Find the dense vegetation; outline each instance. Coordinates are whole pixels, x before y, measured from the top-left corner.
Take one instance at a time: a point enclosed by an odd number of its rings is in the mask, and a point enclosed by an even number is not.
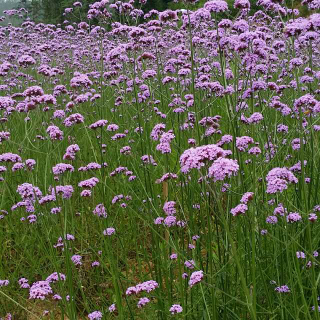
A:
[[[28,20],[18,27],[12,24],[0,28],[0,316],[4,319],[149,319],[227,320],[258,319],[319,319],[320,184],[320,27],[319,0],[305,1],[303,5],[309,9],[309,15],[303,18],[293,2],[288,8],[283,1],[259,0],[256,4],[261,10],[252,10],[248,0],[237,0],[231,4],[221,0],[212,0],[197,9],[188,2],[184,10],[144,11],[128,2],[112,3],[102,0],[92,4],[79,23],[72,23],[85,5],[75,1],[62,19],[70,20],[61,26]],[[6,21],[25,14],[25,10],[6,11]],[[47,16],[47,22],[59,22],[60,15]]]
[[[6,0],[6,2],[0,2],[0,14],[5,10],[15,8],[23,8],[27,9],[29,13],[28,15],[32,21],[41,22],[52,24],[59,24],[66,20],[65,13],[65,9],[73,7],[74,0]],[[137,7],[141,7],[146,12],[155,9],[161,11],[169,8],[172,9],[181,9],[187,5],[183,2],[171,0],[149,0],[140,4],[138,0],[135,0]],[[82,7],[78,7],[74,15],[68,17],[68,20],[79,22],[85,18],[91,4],[95,2],[94,0],[82,0]],[[308,11],[306,6],[301,6],[300,1],[294,0],[296,1],[287,0],[287,4],[299,9],[302,15],[306,15]],[[232,7],[233,0],[228,0],[228,2],[230,9],[226,16],[233,17],[239,12]],[[202,7],[206,1],[204,0],[193,2],[191,2],[193,10],[197,9]],[[251,6],[251,12],[256,12],[259,8],[256,0],[250,0]],[[110,1],[111,3],[116,1]]]

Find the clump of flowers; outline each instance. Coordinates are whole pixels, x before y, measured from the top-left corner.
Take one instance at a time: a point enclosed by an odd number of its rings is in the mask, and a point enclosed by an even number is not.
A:
[[[184,173],[189,173],[193,169],[197,169],[199,170],[206,165],[207,162],[217,160],[218,158],[225,157],[231,154],[231,151],[225,150],[220,147],[216,145],[212,144],[213,145],[207,145],[199,147],[191,148],[184,151],[180,158],[181,171]]]
[[[45,300],[45,298],[49,295],[53,293],[51,286],[49,281],[45,280],[46,281],[39,281],[32,284],[29,290],[29,299],[36,299]]]
[[[288,188],[288,183],[293,183],[297,184],[298,180],[291,171],[290,171],[286,168],[272,168],[274,169],[270,170],[266,177],[267,185],[267,193],[272,194],[279,192],[281,193],[282,192]]]

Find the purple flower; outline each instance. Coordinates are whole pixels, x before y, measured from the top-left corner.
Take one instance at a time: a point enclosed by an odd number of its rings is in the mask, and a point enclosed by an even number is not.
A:
[[[19,57],[18,60],[19,65],[25,67],[36,64],[36,62],[34,58],[28,55],[23,55]]]
[[[23,163],[18,163],[20,162],[16,163],[12,166],[12,172],[19,171],[17,170],[22,170],[25,166],[25,164]]]
[[[281,203],[275,208],[273,213],[276,215],[278,214],[279,215],[284,216],[284,215],[287,211],[287,209],[283,207],[283,204]]]
[[[126,295],[137,294],[144,291],[148,293],[154,290],[159,287],[158,283],[157,282],[153,280],[150,280],[145,282],[137,284],[135,287],[129,287],[126,291]]]
[[[254,142],[254,141],[251,137],[247,136],[244,136],[240,137],[236,137],[236,146],[239,151],[244,151],[248,148],[249,144],[253,144]]]
[[[204,5],[204,9],[208,10],[210,12],[218,13],[228,11],[228,6],[227,2],[226,2],[222,0],[213,0],[206,2]]]
[[[300,221],[302,218],[299,214],[295,212],[292,212],[288,214],[287,217],[287,221],[288,223],[292,223]]]
[[[268,172],[266,179],[267,181],[267,193],[273,194],[274,193],[281,192],[287,189],[288,187],[288,183],[297,183],[298,179],[293,175],[293,173],[286,168],[274,168]]]
[[[316,214],[315,213],[311,213],[311,215],[310,213],[308,218],[310,222],[315,222],[318,218]]]
[[[158,184],[161,183],[170,179],[178,179],[178,175],[177,175],[173,173],[165,173],[161,178],[156,180],[157,185]]]
[[[25,162],[26,165],[28,170],[33,170],[34,166],[36,165],[36,161],[33,159],[27,159]]]
[[[22,162],[22,160],[20,156],[16,154],[10,153],[4,153],[0,155],[0,162],[10,162],[14,163],[18,162]]]
[[[159,13],[159,17],[160,21],[165,22],[169,21],[170,20],[177,20],[178,18],[177,13],[174,11],[170,10],[166,10],[164,11]]]
[[[170,310],[171,314],[175,314],[182,313],[183,309],[180,305],[176,304],[174,304],[170,307],[169,312]]]
[[[28,283],[29,280],[25,278],[20,278],[18,282],[20,286],[20,288],[30,288],[30,285]]]
[[[200,282],[203,278],[204,277],[203,272],[201,269],[200,271],[196,271],[191,274],[189,281],[189,286],[192,287],[196,284]]]
[[[297,251],[296,254],[297,258],[300,259],[305,259],[306,258],[305,253],[301,251]]]
[[[171,227],[176,225],[176,220],[177,220],[175,216],[168,216],[164,219],[163,223],[168,227]]]
[[[147,291],[145,292],[149,293],[159,287],[159,285],[156,281],[152,280],[149,280],[142,283],[140,283],[136,285],[137,293],[141,292],[142,291]]]
[[[152,130],[150,136],[152,139],[156,141],[159,140],[159,139],[166,127],[166,125],[162,123],[160,123],[156,125],[155,126]]]
[[[241,214],[245,214],[248,209],[248,206],[245,204],[241,204],[237,205],[234,209],[233,207],[230,211],[233,216],[237,216]]]
[[[158,217],[154,220],[154,224],[158,225],[163,224],[164,220],[164,218],[162,217]]]
[[[92,85],[93,84],[91,80],[89,79],[87,75],[83,74],[77,74],[76,76],[71,79],[70,83],[71,87],[76,88],[81,86],[88,87]]]
[[[110,313],[111,311],[111,313],[115,311],[116,311],[116,306],[117,305],[114,304],[110,305],[108,309]]]
[[[71,261],[77,266],[78,265],[82,265],[81,259],[83,258],[79,255],[74,255],[71,257]]]
[[[143,297],[142,299],[141,297],[137,304],[138,308],[142,308],[144,306],[151,301],[146,297]]]
[[[185,261],[184,265],[189,269],[194,269],[195,265],[195,264],[194,260],[189,260]]]
[[[176,213],[176,207],[175,209],[176,202],[174,201],[168,201],[164,204],[163,208],[164,212],[169,216],[170,215],[175,215]]]
[[[82,181],[78,183],[79,188],[80,187],[83,187],[91,189],[99,182],[99,179],[95,177],[92,177],[92,178],[85,180]]]
[[[88,318],[91,320],[101,320],[103,316],[102,314],[103,313],[99,311],[95,311],[93,312],[89,314],[88,313]]]
[[[66,118],[63,122],[63,123],[66,127],[70,127],[74,125],[75,124],[79,124],[84,122],[84,118],[81,114],[77,113],[75,113]]]
[[[275,288],[275,292],[276,291],[279,293],[290,293],[290,290],[288,286],[286,285],[281,285],[283,286],[279,286]]]
[[[9,284],[9,280],[0,280],[0,287],[4,286],[8,286]]]
[[[200,170],[205,165],[206,161],[212,161],[216,160],[221,157],[225,157],[231,154],[231,151],[225,150],[220,147],[216,145],[212,144],[194,148],[191,148],[184,151],[180,158],[181,171],[184,173],[189,173],[192,169],[196,169]]]
[[[248,192],[244,193],[240,201],[242,203],[246,204],[253,199],[254,193],[252,192]]]
[[[90,190],[83,190],[80,194],[81,197],[91,197],[92,193],[92,191]]]
[[[24,183],[20,185],[19,184],[16,191],[18,192],[22,199],[36,200],[34,199],[39,198],[43,197],[42,196],[42,193],[38,187],[36,187],[29,183]]]
[[[52,196],[56,196],[56,194],[62,194],[62,198],[65,199],[70,199],[74,191],[73,187],[70,185],[60,186],[62,185],[57,185],[56,187],[51,189],[52,195]]]
[[[234,8],[241,9],[250,9],[250,4],[249,0],[235,0],[234,4]]]
[[[126,294],[127,295],[137,294],[137,290],[136,287],[129,287],[128,289],[127,287]]]
[[[4,131],[0,131],[0,144],[4,141],[9,140],[10,136],[10,132]]]
[[[239,169],[239,166],[237,160],[230,159],[224,158],[220,158],[216,160],[215,160],[209,170],[208,176],[213,178],[214,181],[223,181],[227,176],[229,179],[232,175],[236,175]]]
[[[99,120],[89,126],[90,129],[94,129],[101,128],[107,125],[108,121],[106,120]]]
[[[279,221],[278,220],[276,216],[268,216],[266,219],[266,223],[271,224],[275,224]]]
[[[63,138],[63,132],[56,126],[52,126],[54,125],[50,126],[49,126],[46,131],[49,135],[51,140],[62,140]]]
[[[64,274],[55,272],[53,273],[46,278],[46,282],[47,281],[50,283],[60,281],[58,280],[64,281],[66,280],[66,276]]]
[[[107,131],[112,131],[110,132],[114,131],[117,131],[119,128],[119,126],[115,124],[111,124],[107,126]]]
[[[93,267],[100,266],[100,262],[99,261],[95,261],[90,265]]]
[[[55,207],[53,208],[49,211],[53,214],[57,214],[61,212],[61,207]]]
[[[65,172],[67,171],[72,172],[74,171],[74,167],[72,165],[63,163],[60,163],[56,165],[57,166],[52,167],[52,171],[54,175],[60,175]]]
[[[93,214],[99,217],[102,217],[107,218],[107,213],[105,208],[103,204],[98,204],[93,211]]]
[[[74,145],[70,145],[66,150],[66,152],[64,156],[63,157],[64,160],[75,160],[75,157],[76,153],[80,151],[80,149],[78,145],[76,144],[72,144]]]
[[[257,112],[255,113],[254,113],[248,118],[247,118],[243,115],[241,115],[241,121],[246,124],[256,124],[263,120],[263,115],[261,113]]]
[[[115,233],[115,229],[111,227],[106,229],[103,231],[104,236],[105,235],[106,236],[110,236],[114,234]]]
[[[171,148],[169,143],[161,143],[156,146],[156,150],[161,152],[163,154],[171,153]]]
[[[37,216],[33,214],[31,216],[30,214],[27,218],[30,224],[35,223],[37,220]]]
[[[40,281],[33,283],[29,291],[29,299],[38,299],[43,300],[47,297],[46,296],[53,293],[52,289],[50,285],[49,281]]]

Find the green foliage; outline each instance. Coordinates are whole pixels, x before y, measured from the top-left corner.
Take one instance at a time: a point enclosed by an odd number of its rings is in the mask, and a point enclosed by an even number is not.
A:
[[[42,22],[52,24],[61,24],[65,20],[76,22],[86,19],[87,12],[90,4],[96,2],[96,0],[81,0],[82,7],[74,8],[73,12],[67,16],[63,15],[66,8],[73,8],[73,3],[77,0],[9,0],[4,3],[0,3],[0,13],[5,10],[15,7],[17,8],[25,7],[28,11],[28,15],[34,22]],[[181,1],[176,2],[172,0],[148,0],[146,4],[141,8],[146,12],[152,9],[155,9],[161,11],[168,9],[168,8],[174,10],[187,8],[187,2]],[[296,0],[286,0],[285,3],[288,8],[295,8],[300,10],[301,16],[308,16],[310,13],[306,6],[301,5],[301,2]],[[239,11],[233,8],[234,0],[225,0],[228,2],[229,12],[223,17],[232,19],[232,18],[236,17]],[[202,8],[207,0],[199,0],[198,2],[188,5],[191,10]],[[250,0],[251,6],[251,14],[261,9],[257,4],[257,0]]]

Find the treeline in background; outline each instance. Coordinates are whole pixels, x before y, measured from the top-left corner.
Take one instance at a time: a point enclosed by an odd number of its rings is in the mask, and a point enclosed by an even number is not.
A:
[[[86,14],[91,4],[98,0],[80,0],[82,7],[77,9],[77,14],[67,17],[63,14],[66,8],[72,8],[74,2],[79,0],[0,0],[0,17],[5,10],[25,8],[28,12],[27,16],[22,16],[11,19],[10,23],[17,24],[27,17],[36,22],[41,22],[51,24],[61,24],[66,20],[70,20],[77,22],[81,20],[86,21]],[[186,8],[186,3],[180,0],[177,3],[177,0],[149,0],[140,8],[146,12],[154,9],[161,11],[168,9],[181,9]],[[301,6],[301,1],[286,0],[290,3],[288,7],[293,7],[299,9],[302,16],[309,15],[306,6]],[[232,10],[234,0],[227,0],[230,9],[229,16],[232,17],[238,12],[236,10]],[[257,0],[250,0],[252,13],[260,9],[256,4]],[[191,6],[195,9],[203,6],[203,4],[208,0],[200,0]],[[110,0],[110,3],[117,1],[118,0]],[[137,7],[139,7],[138,0],[137,0]]]

